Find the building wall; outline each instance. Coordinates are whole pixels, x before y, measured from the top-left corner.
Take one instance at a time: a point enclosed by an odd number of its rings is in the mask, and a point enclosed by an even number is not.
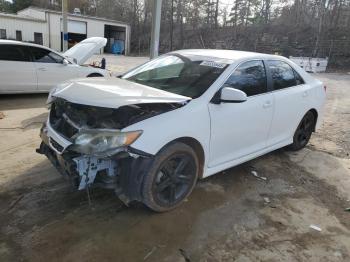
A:
[[[111,25],[117,26],[124,27],[126,31],[125,38],[126,38],[125,42],[126,54],[128,54],[129,50],[129,42],[128,38],[130,34],[128,31],[130,30],[130,26],[120,23],[108,22],[101,20],[94,20],[87,18],[75,16],[68,16],[68,20],[73,20],[85,22],[87,23],[87,38],[92,37],[104,37],[104,28],[106,24]],[[60,44],[61,38],[61,15],[54,13],[48,13],[48,19],[50,27],[50,38],[51,48],[59,51],[61,47],[61,42]]]
[[[0,14],[0,29],[6,29],[7,38],[16,39],[16,30],[22,30],[22,41],[34,42],[34,32],[38,32],[43,34],[43,44],[57,51],[61,51],[61,14],[58,12],[48,12],[44,10],[40,10],[33,8],[28,8],[18,12],[18,15]],[[130,26],[126,24],[113,21],[95,18],[91,18],[75,15],[68,15],[68,20],[72,20],[86,22],[87,26],[87,38],[92,37],[104,37],[105,30],[105,25],[111,25],[125,28],[125,53],[128,54],[130,49]]]
[[[49,44],[48,39],[48,35],[46,29],[47,26],[45,21],[40,22],[38,21],[23,19],[18,19],[17,17],[13,16],[1,15],[0,13],[0,29],[6,29],[6,35],[7,39],[16,40],[16,30],[20,30],[22,33],[22,41],[30,42],[34,42],[34,32],[42,33],[43,35],[43,43],[46,47]]]

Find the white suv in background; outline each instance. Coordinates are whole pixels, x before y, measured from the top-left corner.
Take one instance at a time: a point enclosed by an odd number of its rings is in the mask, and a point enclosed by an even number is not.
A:
[[[107,41],[105,38],[97,37],[93,37],[85,40],[72,47],[64,53],[60,54],[53,50],[43,46],[39,45],[9,40],[0,40],[0,94],[22,93],[48,92],[55,86],[61,82],[74,78],[83,77],[88,77],[109,76],[108,70],[83,65],[91,56],[105,46]]]

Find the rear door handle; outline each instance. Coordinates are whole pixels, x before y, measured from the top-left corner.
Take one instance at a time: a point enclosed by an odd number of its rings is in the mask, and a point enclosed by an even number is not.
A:
[[[272,106],[272,102],[271,101],[267,101],[263,104],[263,108],[268,108]]]
[[[47,69],[45,68],[38,68],[39,71],[47,71]]]

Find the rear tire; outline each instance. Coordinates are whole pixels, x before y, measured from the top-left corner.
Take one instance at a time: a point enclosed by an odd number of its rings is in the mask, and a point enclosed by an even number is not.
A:
[[[143,198],[143,203],[155,212],[163,212],[171,210],[179,206],[191,193],[196,183],[199,173],[199,161],[197,155],[191,147],[183,143],[176,142],[170,144],[160,151],[155,157],[155,159],[148,173],[145,177],[142,188]]]
[[[312,133],[314,131],[315,127],[315,122],[316,120],[314,114],[310,111],[308,111],[303,118],[299,124],[294,134],[293,138],[293,142],[289,147],[290,150],[296,151],[301,149],[305,147],[309,141]]]

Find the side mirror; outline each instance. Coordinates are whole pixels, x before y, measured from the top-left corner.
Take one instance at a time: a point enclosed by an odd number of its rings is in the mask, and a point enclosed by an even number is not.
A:
[[[247,96],[246,93],[240,90],[230,87],[224,87],[221,89],[220,102],[227,103],[239,103],[244,102],[247,100]]]
[[[66,66],[69,64],[68,60],[67,59],[63,59],[62,64]]]

